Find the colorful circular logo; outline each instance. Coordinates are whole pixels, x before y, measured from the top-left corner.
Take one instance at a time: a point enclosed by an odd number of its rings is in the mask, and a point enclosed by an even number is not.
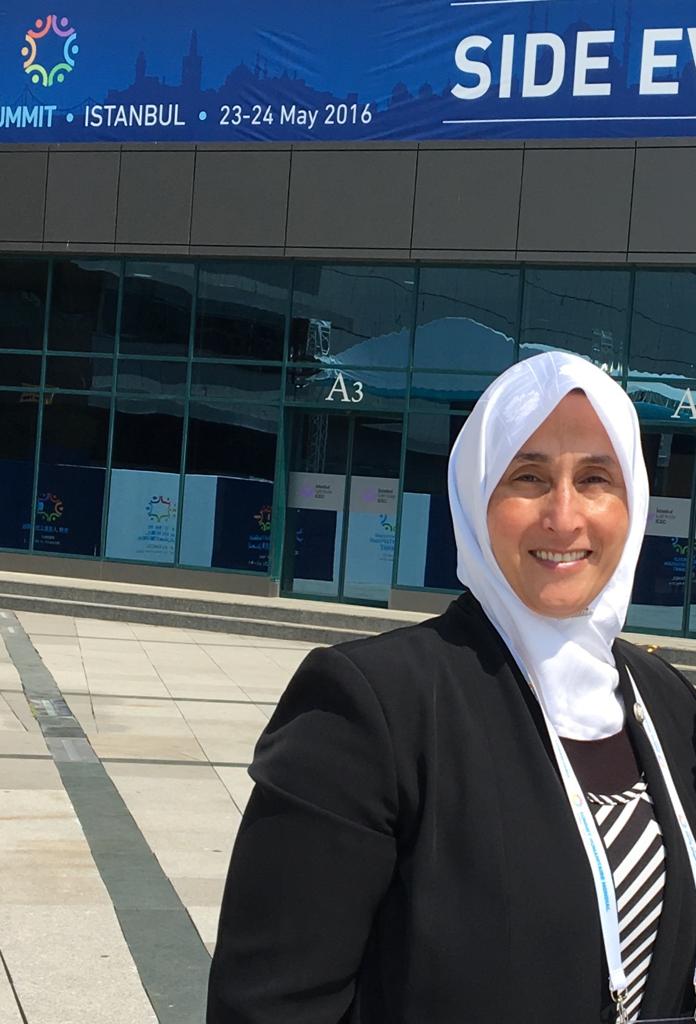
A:
[[[76,30],[71,26],[69,17],[50,14],[43,18],[36,19],[34,27],[28,30],[25,36],[25,44],[20,51],[24,61],[24,70],[34,84],[49,87],[56,83],[62,83],[75,66],[75,59],[79,51]],[[63,42],[61,58],[50,67],[46,66],[48,62],[42,59],[40,52],[49,41],[56,41]]]
[[[61,498],[49,492],[38,496],[37,503],[37,515],[42,518],[47,522],[53,522],[62,516],[64,509],[64,504]]]

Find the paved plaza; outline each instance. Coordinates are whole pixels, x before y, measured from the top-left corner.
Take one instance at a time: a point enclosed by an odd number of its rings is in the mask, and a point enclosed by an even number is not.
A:
[[[205,984],[229,853],[251,786],[246,770],[254,745],[291,675],[311,646],[302,643],[27,613],[1,612],[0,621],[0,1017],[2,1024],[190,1024],[203,1021]],[[71,711],[78,727],[59,728]]]

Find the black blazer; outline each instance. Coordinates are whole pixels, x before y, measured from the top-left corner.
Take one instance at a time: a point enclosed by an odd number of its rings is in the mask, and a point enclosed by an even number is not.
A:
[[[442,616],[408,628],[310,653],[294,677],[258,745],[250,772],[256,783],[237,838],[222,905],[218,942],[211,970],[207,1023],[212,1024],[589,1024],[614,1020],[592,877],[553,758],[539,707],[504,644],[473,597],[465,592]],[[641,1016],[666,1017],[694,1009],[692,978],[696,953],[696,895],[683,842],[650,747],[635,716],[625,665],[629,665],[663,742],[684,806],[696,833],[695,746],[696,699],[689,683],[665,662],[618,640],[615,649],[629,725],[663,831],[667,863],[665,899]]]

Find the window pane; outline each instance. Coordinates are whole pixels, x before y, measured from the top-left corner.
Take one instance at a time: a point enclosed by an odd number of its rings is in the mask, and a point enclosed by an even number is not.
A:
[[[199,275],[195,351],[200,356],[270,360],[282,360],[290,274],[290,265],[283,263],[229,263],[202,264]]]
[[[549,349],[563,349],[586,356],[597,365],[606,367],[610,372],[619,374],[622,369],[630,275],[627,271],[580,269],[528,269],[525,274],[523,313],[520,357],[526,358]]]
[[[101,555],[101,532],[109,417],[109,398],[50,394],[44,410],[39,481],[36,510],[35,550],[95,556]]]
[[[93,352],[109,352],[113,350],[116,320],[120,267],[119,261],[67,260],[55,260],[53,270],[48,346],[52,349]]]
[[[0,385],[8,387],[30,387],[39,385],[41,370],[41,355],[8,354],[0,353]]]
[[[2,258],[0,262],[0,348],[17,348],[40,349],[43,343],[44,320],[47,280],[47,264],[45,260]]]
[[[280,398],[281,382],[281,369],[271,366],[241,365],[218,363],[194,363],[192,373],[191,396],[232,401],[236,399],[277,402]]]
[[[278,416],[278,407],[192,402],[190,414],[180,560],[181,564],[262,572],[268,572]]]
[[[641,421],[667,421],[672,429],[678,420],[691,425],[696,417],[696,381],[686,380],[653,381],[647,380],[629,380],[627,390],[635,405]]]
[[[696,271],[654,271],[636,271],[630,357],[630,374],[647,374],[653,376],[669,375],[689,377],[696,376]]]
[[[110,484],[106,549],[106,557],[140,561],[170,563],[174,561],[182,432],[183,404],[174,400],[165,401],[121,399],[117,402],[113,454],[113,465]]]
[[[421,270],[417,306],[417,322],[414,365],[421,368],[498,372],[511,365],[514,359],[514,333],[518,307],[519,270],[501,268],[427,267]]]
[[[413,302],[413,269],[409,267],[371,266],[331,266],[297,265],[295,271],[291,336],[291,359],[298,362],[340,363],[367,366],[384,366],[403,367],[407,365]]]
[[[683,616],[691,507],[691,491],[696,451],[696,438],[688,434],[665,432],[644,434],[642,440],[650,487],[650,506],[646,534],[637,568],[628,620],[629,625],[650,630],[661,629],[681,630]]]
[[[185,393],[187,370],[186,362],[173,362],[149,360],[119,359],[118,367],[117,389],[122,392],[136,392],[150,395],[169,394],[176,395]]]
[[[360,370],[302,369],[296,368],[287,373],[286,401],[302,403],[326,403],[326,410],[347,411],[402,411],[405,403],[407,388],[407,373],[387,370]]]
[[[18,392],[0,392],[0,486],[2,497],[0,504],[0,547],[26,549],[29,543],[38,401],[35,395],[24,395]]]
[[[112,385],[113,365],[111,358],[95,359],[79,356],[47,356],[46,386],[50,388],[61,388],[75,390],[110,390]]]
[[[459,590],[461,585],[456,576],[456,547],[451,521],[447,492],[447,470],[449,453],[459,431],[465,421],[465,417],[410,415],[409,422],[399,547],[398,582],[401,586]]]
[[[120,348],[122,353],[186,356],[188,349],[194,275],[194,266],[184,263],[126,262]]]
[[[484,390],[492,382],[493,378],[471,374],[453,374],[422,371],[413,373],[411,383],[410,408],[422,411],[470,411]]]

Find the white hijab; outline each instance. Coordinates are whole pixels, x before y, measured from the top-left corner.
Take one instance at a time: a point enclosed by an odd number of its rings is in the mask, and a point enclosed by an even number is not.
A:
[[[524,674],[534,683],[549,718],[560,736],[584,740],[601,739],[620,731],[625,715],[617,692],[618,676],[611,648],[624,623],[647,518],[649,491],[636,413],[626,393],[605,372],[578,356],[553,350],[515,364],[492,383],[479,400],[455,442],[449,461],[449,494],[458,554],[458,579],[471,590],[509,648]],[[493,556],[487,525],[487,510],[490,496],[516,453],[568,393],[582,388],[605,428],[621,467],[628,496],[629,530],[620,562],[608,583],[583,614],[565,619],[543,616],[529,609],[512,590]]]

